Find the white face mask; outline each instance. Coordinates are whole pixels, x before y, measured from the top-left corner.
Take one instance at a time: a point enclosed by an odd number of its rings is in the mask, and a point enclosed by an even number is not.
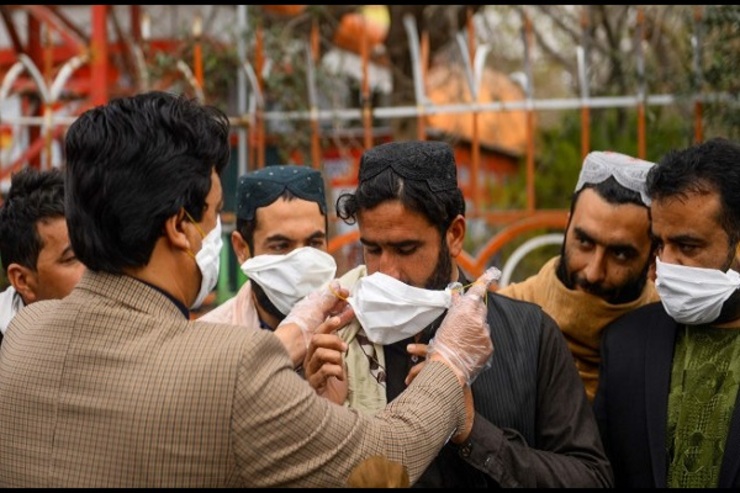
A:
[[[202,276],[200,290],[195,300],[190,308],[195,309],[199,308],[206,297],[215,287],[217,283],[220,269],[220,254],[223,243],[222,238],[222,231],[220,219],[218,215],[216,225],[203,239],[201,249],[195,256],[195,260],[200,270]]]
[[[699,268],[666,263],[661,262],[656,256],[656,280],[655,284],[666,312],[677,322],[692,325],[708,324],[717,319],[721,311],[723,304],[740,286],[740,274],[730,268],[726,273],[716,269]]]
[[[392,344],[415,335],[441,315],[451,305],[452,295],[450,290],[430,290],[411,286],[383,273],[377,272],[359,279],[352,294],[348,300],[367,336],[374,343],[384,345]]]
[[[312,247],[302,247],[283,255],[263,254],[250,258],[241,265],[242,272],[253,282],[257,283],[264,291],[268,298],[282,314],[287,315],[297,302],[310,293],[320,288],[334,278],[337,268],[336,263],[332,255]]]

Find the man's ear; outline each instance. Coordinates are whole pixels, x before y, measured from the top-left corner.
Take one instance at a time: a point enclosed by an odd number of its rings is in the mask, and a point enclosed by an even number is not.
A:
[[[21,265],[17,263],[12,263],[8,266],[7,277],[9,282],[20,295],[26,305],[27,305],[37,300],[37,296],[36,292],[38,280],[35,272],[27,267]]]
[[[237,230],[233,230],[231,234],[231,242],[233,250],[238,261],[240,266],[242,264],[252,256],[251,251],[247,242]]]
[[[163,227],[164,231],[164,236],[173,248],[178,249],[192,250],[190,241],[186,232],[183,227],[184,221],[182,216],[178,213],[168,218],[165,222]]]
[[[458,215],[452,222],[448,228],[446,234],[446,239],[450,254],[454,258],[460,254],[463,248],[464,241],[466,230],[466,222],[464,216]]]

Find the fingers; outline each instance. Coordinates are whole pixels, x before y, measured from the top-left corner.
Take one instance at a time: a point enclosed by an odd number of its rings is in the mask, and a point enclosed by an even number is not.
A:
[[[467,292],[466,295],[483,297],[487,291],[491,283],[501,278],[501,271],[495,267],[490,267],[476,280]]]
[[[334,334],[317,334],[313,336],[304,364],[304,375],[306,379],[313,388],[320,392],[325,388],[329,378],[334,377],[341,381],[345,379],[343,360],[343,354],[347,348],[347,344],[338,336]]]
[[[412,355],[420,357],[422,361],[413,366],[410,370],[405,380],[405,384],[408,386],[418,374],[421,370],[425,363],[424,359],[426,358],[427,354],[427,344],[407,344],[407,352]]]

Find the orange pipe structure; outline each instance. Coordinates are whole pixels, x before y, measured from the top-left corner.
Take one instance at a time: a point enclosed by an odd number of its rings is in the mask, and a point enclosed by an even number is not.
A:
[[[700,95],[702,91],[701,67],[700,52],[701,41],[700,36],[700,28],[703,15],[703,6],[695,6],[694,11],[694,22],[697,32],[697,38],[695,58],[695,68],[698,87],[696,89]],[[703,141],[703,104],[701,98],[697,96],[694,105],[694,142],[698,144]]]
[[[590,151],[590,108],[584,104],[581,109],[581,149],[582,159],[584,159]],[[588,14],[589,5],[584,5],[581,10],[581,26],[584,39],[587,36],[589,23]],[[584,64],[587,64],[588,59],[587,52],[584,55]],[[588,78],[584,77],[583,83],[588,84]]]
[[[28,54],[36,66],[43,66],[44,54],[41,33],[41,23],[35,15],[28,15]],[[37,126],[29,126],[29,138],[31,142],[38,142],[43,143],[43,137],[41,133],[41,128]],[[40,152],[29,155],[28,162],[29,166],[39,169],[41,168],[41,159]],[[28,114],[30,105],[28,98],[23,98],[21,113]],[[43,107],[37,106],[34,112],[36,117],[43,115]]]
[[[314,106],[311,109],[312,113],[311,124],[311,159],[313,168],[317,169],[321,169],[321,153],[319,129],[319,123],[317,113],[318,108],[316,106],[319,102],[313,101]],[[319,34],[317,21],[315,17],[312,23],[310,35],[311,49],[311,54],[312,62],[315,66],[319,58]]]
[[[257,157],[256,161],[258,170],[265,167],[265,135],[264,108],[258,105],[256,111],[255,119],[256,133],[256,147]],[[264,86],[263,80],[264,56],[263,33],[262,23],[259,22],[256,29],[255,38],[255,68],[258,86],[261,92],[263,92]]]
[[[200,15],[196,15],[193,24],[193,34],[194,38],[193,55],[194,77],[201,90],[204,90],[204,75],[203,70],[202,47],[201,39],[202,29],[202,19]]]
[[[362,107],[363,135],[363,146],[366,150],[372,147],[373,143],[373,139],[371,99],[369,85],[369,40],[367,22],[363,18],[361,38],[362,36],[361,49],[362,77],[361,89]]]
[[[107,19],[108,5],[94,5],[92,8],[92,20],[91,77],[90,98],[93,105],[96,106],[105,104],[108,100],[108,89],[107,76],[109,67],[108,44]]]
[[[481,212],[481,192],[478,178],[480,171],[480,147],[479,124],[479,111],[473,111],[471,115],[472,121],[471,160],[471,172],[470,181],[473,194],[473,198],[474,210],[476,215]],[[472,11],[468,6],[467,13],[468,49],[471,67],[475,67],[475,52],[476,48],[475,35],[475,30],[472,18]],[[476,98],[475,103],[478,103],[478,92],[476,89],[475,94],[470,94]],[[478,81],[473,81],[476,86]],[[474,77],[478,74],[474,73]]]
[[[530,106],[527,108],[526,119],[527,150],[526,159],[526,179],[527,201],[527,210],[531,212],[535,211],[536,206],[534,177],[535,171],[535,152],[534,137],[535,133],[534,124],[534,109]],[[525,60],[529,80],[528,83],[530,93],[526,97],[531,98],[531,89],[533,82],[531,79],[532,75],[530,55],[533,35],[531,20],[525,10],[523,13],[524,21],[526,52],[527,55]]]
[[[429,47],[429,34],[427,30],[423,30],[421,35],[420,46],[420,54],[422,87],[425,87],[426,76],[427,74],[430,48]],[[426,116],[422,113],[420,113],[417,119],[417,136],[418,140],[422,141],[426,140]]]
[[[639,159],[646,159],[646,134],[645,109],[644,73],[640,73],[640,79],[639,83],[641,87],[637,110],[638,152]],[[642,43],[644,39],[644,12],[642,7],[637,7],[638,51],[638,66],[642,67]]]

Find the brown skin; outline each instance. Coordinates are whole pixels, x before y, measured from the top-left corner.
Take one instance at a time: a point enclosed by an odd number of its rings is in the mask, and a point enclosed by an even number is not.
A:
[[[441,240],[439,230],[422,214],[408,209],[398,200],[384,202],[371,209],[361,211],[357,216],[366,267],[369,275],[376,272],[382,272],[415,287],[425,287],[434,277],[440,262]],[[335,342],[317,335],[312,341],[307,354],[305,370],[308,381],[320,394],[338,403],[344,402],[347,393],[342,356],[343,349]],[[448,282],[457,281],[458,271],[454,259],[461,253],[466,229],[465,218],[461,215],[454,219],[445,233],[444,238],[452,266]],[[459,444],[466,440],[472,428],[474,410],[471,389],[466,384],[465,388],[467,420],[467,426],[451,439]],[[409,353],[426,357],[427,347],[423,344],[409,345]],[[422,368],[422,362],[412,368],[406,380],[409,384]],[[435,354],[429,359],[437,359]]]
[[[265,254],[286,254],[300,247],[313,247],[325,252],[329,249],[326,227],[326,220],[316,202],[295,198],[288,200],[280,198],[274,202],[255,211],[257,226],[253,234],[254,252],[250,251],[249,245],[237,230],[231,233],[232,247],[240,265],[253,256]],[[301,332],[294,325],[278,327],[282,319],[265,310],[253,292],[253,300],[261,320],[271,327],[276,328],[274,332],[287,349],[295,366],[297,366],[304,361],[306,349]],[[324,338],[336,344],[342,340],[333,334]]]
[[[240,265],[251,257],[264,254],[286,254],[300,247],[310,246],[326,252],[328,247],[325,217],[321,213],[319,206],[316,202],[295,198],[291,200],[280,198],[271,204],[257,209],[255,213],[257,225],[253,235],[254,252],[250,252],[248,244],[237,231],[232,232],[231,239],[233,248]],[[255,298],[255,302],[260,318],[271,327],[277,327],[281,319],[267,312]]]
[[[63,298],[71,292],[83,274],[85,267],[75,256],[70,243],[66,221],[64,217],[42,219],[36,225],[37,231],[42,244],[34,270],[16,263],[9,264],[7,275],[9,281],[27,304],[42,300]]]
[[[610,204],[591,189],[584,189],[580,195],[570,219],[564,242],[564,259],[569,277],[573,284],[572,289],[586,292],[602,298],[611,303],[619,302],[618,297],[625,287],[641,283],[646,267],[652,260],[650,254],[651,245],[649,216],[647,208],[633,204]]]
[[[732,266],[740,252],[740,244],[730,244],[729,237],[719,221],[721,207],[720,196],[715,192],[707,193],[690,193],[685,197],[671,197],[653,201],[651,205],[652,225],[653,234],[658,240],[658,255],[662,262],[687,266],[714,269],[725,271]],[[740,323],[740,318],[717,326],[735,327]]]

